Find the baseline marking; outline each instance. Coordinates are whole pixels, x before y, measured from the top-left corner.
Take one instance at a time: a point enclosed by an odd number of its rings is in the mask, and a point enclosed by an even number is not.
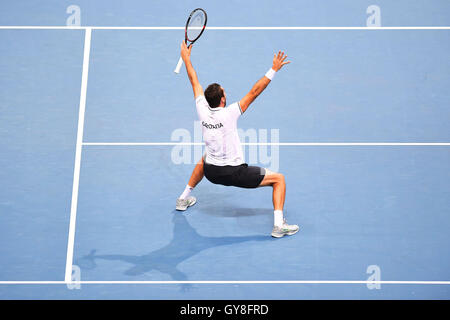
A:
[[[414,26],[370,27],[319,27],[293,26],[267,27],[269,26],[254,27],[248,26],[250,27],[205,27],[209,30],[449,30],[450,26]],[[168,27],[156,26],[152,27],[112,26],[0,26],[0,29],[31,29],[54,30],[83,30],[87,29],[94,30],[184,30],[186,27]]]
[[[450,281],[359,281],[347,280],[349,281],[341,280],[301,280],[297,281],[292,281],[72,281],[5,281],[0,281],[0,285],[38,285],[69,284],[115,284],[119,285],[122,284],[387,284],[410,285],[450,285]]]

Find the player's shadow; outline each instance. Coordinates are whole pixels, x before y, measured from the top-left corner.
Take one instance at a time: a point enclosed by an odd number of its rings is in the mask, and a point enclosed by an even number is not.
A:
[[[203,213],[214,216],[223,217],[240,217],[261,216],[268,217],[272,220],[273,213],[273,209],[263,208],[239,208],[223,205],[212,204],[211,206],[205,205],[196,209]]]
[[[167,274],[175,281],[180,281],[187,280],[188,276],[177,268],[179,264],[204,250],[215,247],[235,244],[250,241],[270,241],[273,239],[268,235],[239,236],[231,237],[212,237],[200,235],[188,222],[185,216],[179,213],[174,213],[173,218],[174,228],[172,241],[164,247],[143,255],[105,254],[97,254],[95,249],[88,254],[79,258],[74,263],[83,269],[92,269],[96,267],[95,261],[99,259],[113,261],[115,260],[127,262],[133,266],[123,273],[130,276],[138,276],[150,271],[158,271]]]

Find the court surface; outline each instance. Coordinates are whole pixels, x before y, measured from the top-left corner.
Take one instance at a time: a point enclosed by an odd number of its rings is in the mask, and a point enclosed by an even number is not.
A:
[[[450,108],[450,3],[446,1],[376,1],[381,13],[381,28],[367,28],[369,1],[286,1],[245,1],[183,1],[84,1],[75,3],[81,10],[81,27],[65,28],[71,1],[13,1],[0,3],[0,250],[0,299],[450,299]],[[287,181],[285,215],[289,222],[301,225],[297,235],[280,239],[270,238],[273,218],[270,188],[248,190],[214,185],[204,179],[193,192],[199,202],[182,214],[174,206],[203,150],[192,91],[184,70],[174,75],[186,15],[197,6],[208,11],[208,29],[192,50],[192,61],[203,86],[218,81],[226,90],[228,104],[241,99],[258,79],[270,68],[274,51],[283,49],[293,62],[278,73],[272,83],[239,120],[247,163],[282,171]]]

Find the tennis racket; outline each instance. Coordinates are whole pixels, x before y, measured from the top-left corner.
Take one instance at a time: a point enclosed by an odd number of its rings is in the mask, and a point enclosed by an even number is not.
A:
[[[185,42],[189,48],[193,43],[199,39],[205,29],[207,21],[207,15],[205,11],[201,8],[197,8],[191,12],[185,26]],[[179,73],[183,62],[181,56],[174,71],[175,73]],[[188,45],[188,40],[190,43]]]

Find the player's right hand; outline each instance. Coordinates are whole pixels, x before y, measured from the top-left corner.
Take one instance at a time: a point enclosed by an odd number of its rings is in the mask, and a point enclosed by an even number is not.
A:
[[[181,46],[181,56],[184,62],[185,61],[189,59],[190,59],[191,49],[192,49],[192,45],[189,46],[189,49],[187,46],[185,42],[186,41],[182,41]]]

